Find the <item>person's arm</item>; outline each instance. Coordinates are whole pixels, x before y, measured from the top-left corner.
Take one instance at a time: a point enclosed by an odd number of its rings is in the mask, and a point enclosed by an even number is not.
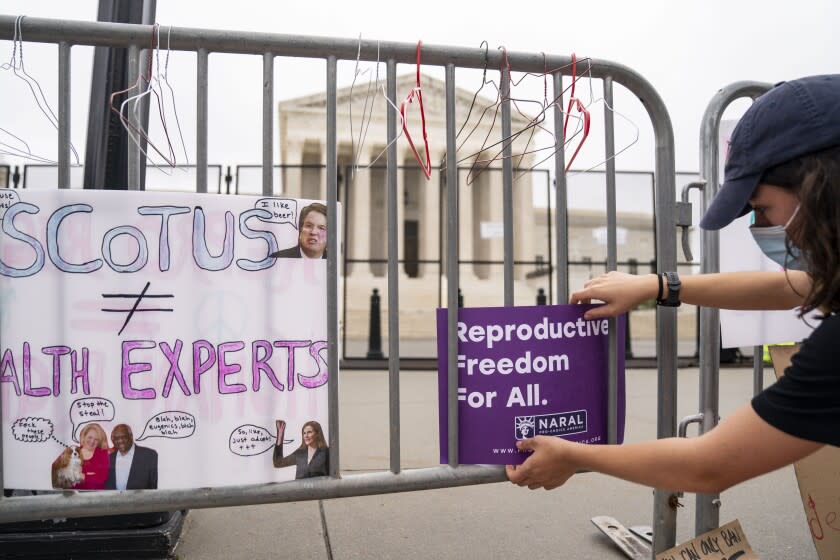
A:
[[[521,450],[533,450],[532,454],[522,465],[506,467],[510,482],[533,489],[543,487],[548,490],[558,487],[579,470],[591,470],[654,487],[705,493],[720,492],[738,483],[792,463],[818,450],[823,444],[794,437],[773,427],[758,416],[749,404],[743,406],[712,430],[701,436],[693,438],[671,438],[625,445],[590,445],[574,443],[554,437],[541,436],[516,443]]]
[[[283,456],[283,442],[286,423],[282,420],[276,420],[276,425],[277,435],[273,453],[273,464],[275,468],[279,468],[296,465],[296,459],[294,453],[286,457]]]
[[[273,463],[275,468],[281,468],[296,465],[296,457],[294,453],[284,457],[283,454],[283,443],[275,445],[273,455]]]
[[[790,270],[775,272],[734,272],[681,276],[680,300],[685,303],[725,309],[746,310],[767,310],[790,309],[801,305],[811,286],[811,279],[806,272]],[[588,281],[582,289],[571,294],[569,303],[588,303],[594,300],[603,301],[605,305],[587,312],[584,318],[593,319],[614,316],[629,310],[646,300],[655,300],[659,292],[659,282],[656,274],[634,275],[618,272],[611,272]],[[667,287],[663,287],[667,294]]]

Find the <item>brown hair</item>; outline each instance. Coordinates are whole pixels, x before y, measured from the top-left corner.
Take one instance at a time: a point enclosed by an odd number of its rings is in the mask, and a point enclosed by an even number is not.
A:
[[[840,253],[837,249],[840,245],[840,145],[831,148],[805,155],[766,170],[761,178],[761,182],[785,188],[795,192],[799,200],[799,208],[786,230],[788,235],[787,246],[789,255],[793,244],[801,251],[801,257],[812,280],[811,288],[805,296],[804,304],[800,309],[801,316],[815,309],[827,313],[840,312]]]
[[[315,447],[319,449],[323,449],[327,448],[327,444],[323,434],[323,431],[319,422],[312,420],[310,420],[303,425],[301,431],[301,444],[300,448],[305,448],[306,446],[303,439],[303,433],[307,426],[311,426],[315,433]]]
[[[327,208],[325,204],[315,202],[308,205],[302,209],[299,216],[299,220],[298,229],[301,230],[302,229],[305,218],[310,212],[315,211],[320,213],[327,217]]]

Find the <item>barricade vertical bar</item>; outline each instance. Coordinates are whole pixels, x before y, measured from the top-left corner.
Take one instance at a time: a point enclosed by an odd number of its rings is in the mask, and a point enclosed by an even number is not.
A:
[[[338,222],[337,201],[338,196],[337,180],[337,58],[330,55],[327,59],[326,126],[327,131],[326,146],[326,164],[328,224],[332,224],[333,233],[327,236],[327,320],[328,346],[328,380],[329,438],[330,455],[329,468],[331,477],[338,477],[340,472],[339,437],[338,365],[338,238],[335,226]]]
[[[720,338],[720,314],[718,308],[702,305],[699,310],[699,410],[703,418],[700,429],[701,434],[717,425],[719,392]],[[718,133],[722,111],[714,115],[705,115],[701,132],[700,172],[706,183],[701,196],[701,213],[704,213],[718,189],[719,179],[718,167],[719,158]],[[699,535],[719,526],[719,507],[713,506],[713,501],[719,499],[719,494],[696,494],[695,501],[695,534]],[[719,235],[717,231],[701,230],[702,253],[701,274],[719,272]],[[703,150],[705,134],[711,134],[713,140],[708,149]],[[711,125],[708,132],[704,130],[707,125]]]
[[[662,331],[666,328],[676,329],[675,309],[664,310],[660,308],[657,312],[657,331],[659,367],[658,376],[658,393],[659,397],[657,419],[657,439],[672,437],[676,434],[676,369],[672,362],[668,345],[667,339],[672,337]],[[654,554],[658,553],[673,547],[676,543],[676,512],[677,496],[673,490],[657,488],[654,491],[654,508],[653,529],[654,535],[653,550]],[[669,354],[664,356],[660,351]]]
[[[151,85],[153,65],[154,48],[141,48],[138,55],[138,75],[142,77],[140,88],[143,92]],[[144,95],[135,102],[136,111],[139,119],[136,125],[139,130],[144,130],[148,138],[149,129],[149,106],[151,95]],[[148,139],[138,139],[141,154],[138,158],[138,190],[145,190],[145,182],[147,162],[148,158],[143,152],[147,154],[149,149]],[[152,38],[151,45],[159,45],[159,33],[154,33],[151,25],[154,21],[154,8],[148,13],[149,4],[154,2],[144,1],[142,21],[144,25],[149,25],[150,34]],[[136,77],[129,75],[129,83]]]
[[[262,196],[273,196],[273,107],[274,57],[272,53],[264,53],[263,58],[263,107],[262,130],[262,144],[263,148],[262,161]],[[337,224],[336,220],[328,223]],[[333,198],[328,201],[333,202]]]
[[[4,490],[5,492],[4,472],[3,468],[4,454],[3,435],[4,434],[0,433],[0,502],[1,504],[5,496]],[[0,398],[0,425],[2,425],[3,414],[4,414],[2,402],[2,398]],[[2,339],[0,339],[0,343],[2,343]]]
[[[208,53],[206,49],[200,48],[197,52],[197,111],[196,173],[196,193],[206,193],[208,189],[207,155],[208,151],[208,78],[209,74]]]
[[[58,188],[70,188],[70,100],[71,96],[70,89],[70,45],[62,41],[59,45],[59,59],[58,70],[59,74],[58,85],[59,94],[58,107]]]
[[[701,215],[719,190],[719,135],[720,121],[725,109],[732,101],[741,97],[755,97],[768,90],[771,85],[754,82],[738,82],[720,90],[707,107],[702,120],[700,136],[700,175],[706,181],[701,200]],[[703,419],[700,434],[704,433],[717,426],[719,411],[720,317],[719,309],[710,307],[700,307],[699,385],[699,406]],[[696,494],[695,534],[699,535],[719,526],[719,494]],[[719,231],[703,231],[701,235],[702,258],[701,263],[701,273],[714,273],[720,271],[719,250]]]
[[[127,159],[127,186],[129,190],[140,190],[140,160],[141,156],[140,143],[140,138],[133,132],[128,132],[129,139],[127,143],[128,158]],[[135,45],[130,45],[128,55],[128,72],[129,80],[138,75],[140,49]],[[142,130],[142,123],[138,121],[135,111],[129,106],[127,110],[128,121],[132,130]],[[132,137],[136,137],[136,141],[132,140]]]
[[[68,43],[62,41],[59,45],[58,116],[58,178],[57,185],[59,189],[70,189],[70,74],[70,47]],[[60,325],[65,323],[66,312],[63,306],[59,306],[56,310],[56,323]],[[66,286],[60,282],[57,287],[57,294],[60,301],[66,301]],[[0,410],[0,425],[3,417]],[[3,458],[0,454],[0,463]]]
[[[616,195],[615,154],[613,100],[613,80],[610,76],[603,79],[605,138],[605,151],[607,211],[608,230],[607,243],[607,271],[617,270],[617,243],[616,236],[617,218]]]
[[[653,543],[653,553],[657,554],[676,545],[676,518],[677,496],[675,492],[669,489],[654,488]],[[674,437],[675,433],[671,433],[669,422],[673,418],[675,423],[675,407],[676,391],[675,370],[668,371],[662,361],[670,361],[669,357],[659,354],[660,363],[658,384],[659,388],[657,393],[660,397],[658,405],[658,439],[669,437]],[[677,321],[664,317],[657,322],[675,327]],[[664,310],[658,310],[658,314],[675,315],[675,309]],[[662,343],[660,349],[664,350],[666,344]],[[665,326],[657,328],[659,333]]]
[[[2,502],[5,496],[5,487],[3,465],[4,460],[3,456],[4,454],[3,443],[5,428],[0,434],[0,502]],[[3,425],[4,412],[2,402],[2,393],[0,393],[0,426]],[[0,347],[2,347],[2,336],[0,336]],[[0,303],[0,313],[2,310],[2,303]],[[59,146],[59,154],[61,154],[61,146]],[[15,167],[15,172],[17,172],[17,167]],[[13,187],[17,187],[16,182]],[[0,335],[2,335],[2,331],[0,331]]]
[[[401,470],[400,449],[400,405],[399,401],[400,389],[399,320],[398,296],[399,292],[398,233],[399,228],[398,195],[398,186],[397,177],[398,167],[395,138],[397,125],[395,112],[389,108],[387,112],[387,138],[388,142],[387,163],[388,209],[388,284],[389,382],[390,472],[397,473]],[[387,94],[392,103],[396,104],[396,61],[390,58],[387,62]]]
[[[59,188],[69,188],[69,94],[69,46],[63,42],[59,44],[59,116],[58,148],[59,176],[58,181]],[[4,496],[5,488],[3,474],[3,437],[0,433],[0,501]],[[2,398],[0,398],[0,422],[3,417]]]
[[[557,71],[553,76],[553,84],[555,101],[554,116],[555,155],[554,159],[555,169],[555,211],[556,253],[555,257],[557,292],[556,303],[566,303],[569,299],[568,272],[568,225],[566,179],[565,168],[565,145],[563,131],[563,96],[562,75]]]
[[[455,129],[456,123],[455,105],[456,101],[455,86],[455,66],[451,63],[446,65],[445,75],[446,117],[446,167],[447,219],[446,236],[447,242],[446,271],[448,284],[447,303],[448,326],[447,331],[448,362],[447,366],[448,376],[447,408],[448,412],[448,460],[450,467],[459,465],[459,455],[458,442],[459,426],[457,393],[458,381],[457,359],[458,345],[457,336],[459,269],[459,227],[458,182]]]
[[[613,100],[613,81],[612,77],[606,77],[603,81],[605,136],[606,179],[607,217],[608,226],[607,247],[607,271],[616,271],[617,263],[617,242],[616,238],[617,218],[616,195],[615,156]],[[607,422],[607,442],[612,444],[617,442],[617,347],[616,318],[609,318],[608,361]]]
[[[503,232],[504,262],[504,306],[513,306],[514,302],[513,266],[514,256],[513,230],[512,159],[512,152],[510,98],[511,77],[509,66],[503,65],[500,77],[502,101],[501,111],[502,115],[502,133],[503,151],[502,155],[503,169]]]
[[[658,272],[676,269],[675,165],[673,131],[669,116],[662,100],[651,86],[643,99],[654,127],[656,146],[655,174],[654,179],[656,202],[656,249]],[[676,404],[677,381],[676,308],[657,307],[656,316],[656,350],[658,361],[657,388],[659,398],[657,406],[657,438],[674,437],[677,433]],[[653,553],[658,553],[673,547],[676,541],[676,495],[672,490],[659,488],[654,490],[653,541]]]

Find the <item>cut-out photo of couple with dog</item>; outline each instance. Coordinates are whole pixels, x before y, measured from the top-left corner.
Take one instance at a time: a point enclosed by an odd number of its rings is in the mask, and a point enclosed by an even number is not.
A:
[[[84,426],[79,435],[80,446],[67,447],[51,465],[52,486],[57,489],[96,490],[117,490],[156,489],[158,485],[158,456],[155,450],[135,444],[131,427],[126,424],[118,424],[112,430],[110,435],[113,446],[109,447],[108,439],[104,430],[98,423],[91,423]]]

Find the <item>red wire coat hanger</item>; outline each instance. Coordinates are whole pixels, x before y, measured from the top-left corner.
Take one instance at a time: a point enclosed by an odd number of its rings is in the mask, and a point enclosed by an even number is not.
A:
[[[466,184],[470,184],[496,161],[503,158],[504,146],[522,136],[524,145],[520,153],[511,154],[510,158],[519,158],[519,163],[527,155],[550,149],[553,153],[557,151],[552,147],[530,149],[536,132],[543,132],[554,138],[554,132],[544,125],[548,110],[553,107],[562,113],[564,109],[558,104],[559,97],[548,102],[548,75],[553,74],[561,69],[549,69],[544,60],[544,70],[541,74],[525,73],[518,81],[514,79],[505,47],[498,47],[502,52],[502,63],[499,69],[501,75],[507,72],[510,86],[503,96],[499,84],[486,80],[486,67],[480,90],[487,84],[491,84],[496,92],[496,100],[484,109],[467,137],[477,130],[488,111],[492,115],[488,124],[489,129],[483,140],[479,151],[458,159],[458,163],[472,161]],[[524,127],[511,133],[508,137],[494,142],[490,141],[503,101],[509,101],[515,112],[528,122]],[[529,76],[541,76],[543,81],[543,100],[523,99],[512,95],[513,89]],[[537,107],[536,116],[531,116],[521,107],[530,103]],[[471,114],[478,92],[476,92],[468,114]],[[457,146],[460,150],[464,142]],[[487,157],[481,157],[487,152]],[[577,136],[577,131],[572,137]]]
[[[564,144],[567,137],[567,126],[573,108],[583,115],[583,135],[581,139],[566,166],[565,170],[567,173],[589,135],[590,125],[590,114],[579,98],[575,97],[575,87],[577,79],[576,56],[573,52],[571,56],[572,64],[572,81],[569,101],[567,107],[563,130]]]
[[[416,53],[416,83],[415,87],[411,89],[403,101],[400,106],[400,114],[402,119],[403,131],[409,143],[411,149],[427,180],[431,179],[431,167],[430,154],[427,133],[420,75],[422,41],[418,41]],[[413,103],[416,98],[419,105],[421,120],[422,134],[425,152],[425,163],[419,154],[408,128],[405,113],[406,105]]]

